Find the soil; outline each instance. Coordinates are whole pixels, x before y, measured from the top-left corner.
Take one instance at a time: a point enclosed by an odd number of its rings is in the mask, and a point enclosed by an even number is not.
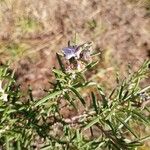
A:
[[[12,66],[16,71],[17,83],[21,85],[21,90],[26,91],[29,85],[32,86],[34,97],[39,98],[44,95],[43,89],[49,89],[49,80],[53,80],[51,70],[53,66],[57,66],[57,63],[55,53],[60,51],[74,35],[75,31],[79,39],[79,44],[88,41],[93,41],[96,51],[101,51],[100,61],[96,71],[92,73],[99,72],[102,74],[95,78],[100,82],[106,85],[106,88],[110,89],[113,85],[115,71],[118,70],[122,76],[126,75],[127,66],[129,62],[135,71],[145,60],[150,58],[150,7],[150,3],[146,1],[113,0],[114,1],[106,0],[94,0],[90,1],[82,0],[71,1],[67,0],[55,0],[51,1],[45,0],[41,1],[35,0],[28,0],[24,1],[15,0],[17,1],[1,2],[0,10],[1,14],[0,19],[0,41],[1,49],[6,49],[1,51],[0,52],[0,60],[4,63],[8,60],[13,60]],[[8,48],[9,43],[23,44],[25,48],[25,52],[22,54],[12,55],[11,52],[5,52]],[[22,25],[21,18],[30,20],[33,22],[26,22]]]

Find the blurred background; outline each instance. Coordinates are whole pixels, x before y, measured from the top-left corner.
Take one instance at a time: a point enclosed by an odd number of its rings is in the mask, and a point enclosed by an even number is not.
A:
[[[108,90],[114,88],[116,72],[118,72],[122,78],[127,75],[128,63],[133,71],[137,69],[145,60],[150,58],[150,0],[73,0],[75,1],[67,0],[0,0],[0,63],[4,65],[7,61],[11,61],[11,66],[16,72],[15,76],[18,84],[20,84],[23,91],[27,90],[28,85],[32,85],[34,96],[38,98],[44,95],[43,89],[49,88],[49,80],[53,79],[51,72],[52,67],[57,65],[55,54],[67,45],[67,41],[71,39],[76,33],[79,44],[89,41],[94,42],[94,50],[101,52],[98,65],[89,77],[98,81]],[[150,82],[146,82],[148,85]]]

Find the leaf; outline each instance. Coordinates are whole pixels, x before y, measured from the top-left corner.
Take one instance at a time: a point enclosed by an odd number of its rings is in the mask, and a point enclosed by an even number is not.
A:
[[[128,124],[117,117],[116,118],[117,120],[121,122],[124,126],[125,127],[137,138],[138,138],[138,137],[129,126]]]
[[[7,135],[5,138],[6,146],[6,150],[10,150],[11,148],[10,149],[9,139]]]
[[[100,94],[102,98],[103,105],[104,109],[106,107],[108,107],[108,103],[107,98],[105,95],[105,94],[100,86],[98,86],[98,89]]]
[[[42,147],[41,150],[49,150],[53,147],[50,145],[49,145]]]
[[[100,55],[102,53],[100,52],[95,52],[91,54],[92,58],[94,56]]]
[[[5,109],[6,108],[0,108],[0,112],[3,112]]]
[[[33,102],[34,100],[32,92],[32,89],[30,85],[28,88],[28,92],[30,100]]]
[[[75,104],[74,103],[73,98],[72,100],[68,93],[65,93],[64,96],[68,101],[75,109],[76,111],[77,109],[77,108]]]
[[[116,90],[116,88],[114,88],[110,94],[109,96],[110,100],[114,94]]]
[[[137,141],[138,142],[132,142],[128,143],[128,147],[132,148],[133,147],[142,146],[143,144]]]
[[[98,114],[98,110],[97,101],[95,96],[93,92],[91,93],[93,104],[93,106],[96,112],[96,114]]]
[[[146,91],[150,90],[150,86],[148,86],[146,87],[139,92],[140,93],[146,92]]]
[[[57,82],[59,82],[59,84],[62,82],[66,83],[67,81],[64,79],[57,77],[56,78]],[[60,86],[59,85],[59,87],[60,87]],[[61,87],[61,89],[62,89],[62,88]]]
[[[122,100],[126,99],[127,95],[128,97],[129,91],[126,91],[123,97],[122,96]]]
[[[141,119],[146,123],[149,125],[150,125],[150,121],[147,119],[145,118],[147,117],[142,115],[144,114],[137,112],[139,111],[133,110],[132,109],[132,113],[133,113]]]
[[[130,120],[132,116],[130,114],[130,116],[126,118],[124,122],[126,123]],[[122,124],[117,128],[120,129],[123,127],[123,124]]]
[[[94,119],[84,127],[84,130],[88,129],[95,124],[99,122],[100,117],[99,116]]]
[[[78,142],[81,142],[82,140],[82,134],[80,133],[80,129],[77,129],[76,132],[76,137]]]
[[[42,99],[38,101],[35,105],[35,107],[36,107],[43,104],[44,103],[48,100],[56,97],[57,95],[58,97],[61,93],[62,95],[62,91],[57,91],[55,92],[54,92],[48,95]]]
[[[77,37],[77,33],[75,31],[74,35],[73,39],[72,37],[71,45],[74,45],[72,46],[77,45],[77,40],[78,42]]]
[[[99,61],[94,61],[96,62],[92,62],[87,65],[83,71],[83,72],[87,70],[88,69],[92,68],[97,64],[98,64]]]
[[[143,137],[141,139],[140,138],[138,142],[143,142],[149,140],[150,140],[150,135]]]
[[[17,141],[17,150],[21,150],[21,142],[19,141]]]
[[[86,105],[84,104],[86,104],[84,100],[80,94],[75,88],[71,87],[70,88],[70,89],[79,99],[84,106]]]
[[[62,71],[63,72],[65,72],[65,68],[58,53],[56,53],[57,59],[59,64]]]
[[[121,87],[119,93],[119,100],[123,99],[122,98],[122,94],[124,86],[125,85],[121,85]]]
[[[104,121],[107,123],[105,124],[108,124],[112,131],[114,135],[115,136],[116,136],[116,132],[115,127],[112,122],[111,122],[108,120]]]
[[[6,114],[10,114],[16,112],[18,110],[14,109],[11,108],[10,110],[7,110]]]
[[[65,77],[67,75],[60,70],[54,69],[52,71],[58,75],[63,76],[61,77]]]

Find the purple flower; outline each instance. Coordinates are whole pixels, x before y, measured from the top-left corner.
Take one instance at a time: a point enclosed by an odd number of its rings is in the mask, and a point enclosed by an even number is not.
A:
[[[87,42],[78,46],[77,45],[73,46],[70,46],[69,44],[69,46],[62,49],[62,50],[64,54],[66,59],[70,60],[71,58],[75,58],[77,60],[90,61],[92,48],[92,42]]]
[[[77,55],[76,56],[77,45],[76,47],[74,46],[69,46],[71,47],[66,47],[62,49],[64,54],[66,58],[67,59],[71,59],[72,57],[76,57]]]

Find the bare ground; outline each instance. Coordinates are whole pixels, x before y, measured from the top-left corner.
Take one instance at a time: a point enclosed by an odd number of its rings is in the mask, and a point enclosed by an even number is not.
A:
[[[87,41],[93,41],[97,50],[102,52],[101,58],[99,66],[99,71],[104,70],[106,72],[97,77],[103,82],[111,83],[110,75],[118,66],[121,73],[125,75],[127,63],[131,63],[134,70],[146,59],[150,57],[150,9],[150,5],[149,1],[111,0],[91,0],[93,1],[79,0],[74,1],[64,0],[61,1],[57,0],[52,1],[48,0],[38,1],[40,0],[10,0],[0,1],[0,45],[1,43],[0,60],[4,62],[9,59],[13,60],[13,66],[17,71],[17,81],[22,85],[22,89],[26,89],[29,83],[33,88],[34,95],[39,96],[43,93],[41,89],[48,87],[48,81],[51,77],[50,70],[56,62],[55,55],[56,51],[59,51],[62,47],[66,46],[67,41],[73,36],[75,32],[80,36],[80,43]],[[18,47],[17,52],[14,52],[16,47],[12,47],[15,43]]]
[[[79,43],[90,41],[94,41],[94,46],[97,51],[101,51],[100,61],[96,71],[93,74],[93,78],[102,83],[108,89],[112,88],[115,78],[114,74],[118,70],[122,76],[126,76],[127,64],[130,63],[133,69],[136,70],[144,60],[150,58],[150,0],[94,0],[89,1],[85,0],[78,0],[74,1],[64,0],[41,0],[43,1],[35,0],[4,0],[0,2],[0,60],[3,64],[8,60],[13,61],[12,66],[16,71],[17,82],[21,85],[22,90],[26,91],[28,85],[32,85],[34,96],[38,98],[44,94],[43,89],[49,87],[48,81],[53,79],[51,72],[52,67],[56,65],[56,60],[55,53],[61,50],[62,47],[66,46],[67,41],[73,37],[75,32],[79,35]]]
[[[79,43],[89,41],[93,41],[96,50],[102,52],[98,69],[96,70],[100,72],[93,77],[103,84],[109,89],[114,86],[114,75],[117,69],[122,75],[126,75],[127,65],[129,62],[135,71],[145,59],[149,59],[150,55],[150,2],[147,0],[143,1],[115,0],[91,0],[93,1],[79,0],[74,1],[64,0],[61,1],[57,0],[52,1],[48,0],[38,1],[40,0],[9,0],[5,0],[0,2],[0,54],[0,62],[6,62],[6,60],[12,60],[12,68],[16,69],[17,82],[21,84],[22,90],[27,90],[28,85],[32,85],[33,93],[37,98],[44,94],[43,89],[49,87],[48,81],[52,78],[51,73],[51,69],[56,63],[55,53],[65,46],[67,42],[74,34],[76,32],[80,38]]]
[[[33,94],[37,99],[44,95],[43,89],[49,89],[49,81],[54,79],[53,78],[51,70],[53,66],[57,66],[57,63],[55,53],[61,50],[74,35],[75,31],[79,38],[79,43],[93,40],[96,51],[101,51],[100,61],[97,68],[89,78],[96,80],[106,87],[106,89],[110,90],[114,86],[116,70],[118,71],[122,77],[122,78],[127,75],[127,66],[129,62],[131,64],[132,70],[136,70],[145,60],[150,58],[150,0],[90,0],[92,1],[84,0],[78,0],[74,1],[66,0],[9,0],[0,1],[0,63],[6,63],[9,59],[12,63],[11,67],[16,70],[17,83],[20,84],[23,92],[27,92],[28,85],[31,85],[33,90]],[[66,110],[62,110],[62,112],[67,118],[71,111]],[[148,79],[143,86],[150,83],[150,79]]]

